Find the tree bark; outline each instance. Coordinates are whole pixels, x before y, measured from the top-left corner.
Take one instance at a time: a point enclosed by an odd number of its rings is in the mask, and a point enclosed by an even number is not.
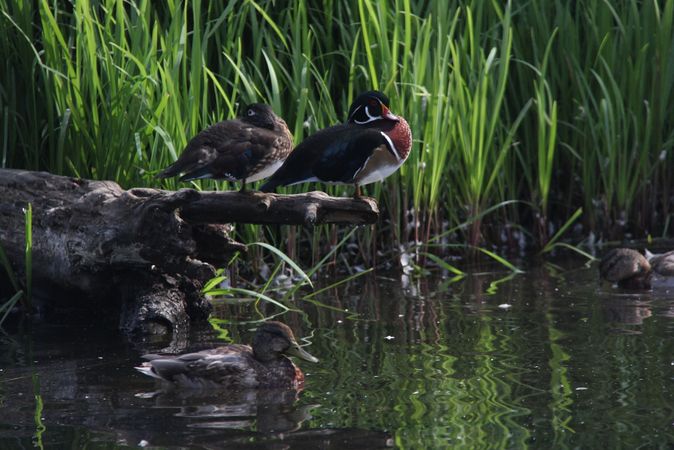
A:
[[[226,192],[201,192],[199,198],[182,207],[180,214],[185,220],[194,223],[243,223],[266,224],[306,225],[311,226],[321,224],[371,224],[377,221],[379,212],[375,200],[367,197],[353,198],[336,198],[318,190],[302,194],[285,195],[248,191],[242,193],[238,191],[228,191]]]
[[[71,308],[76,302],[101,317],[114,318],[123,331],[130,334],[180,333],[188,329],[190,321],[206,320],[211,307],[200,291],[204,283],[214,275],[216,266],[224,265],[236,251],[245,251],[246,246],[228,238],[230,222],[272,224],[373,223],[379,217],[376,202],[371,199],[332,198],[321,192],[287,196],[254,192],[201,192],[185,188],[176,192],[142,188],[124,190],[114,182],[85,180],[38,172],[0,169],[0,241],[16,273],[23,277],[25,239],[23,209],[31,202],[33,210],[33,292],[49,301],[40,304],[45,311]]]

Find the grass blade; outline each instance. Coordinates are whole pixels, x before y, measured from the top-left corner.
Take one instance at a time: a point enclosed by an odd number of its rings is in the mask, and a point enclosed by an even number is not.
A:
[[[515,266],[504,258],[487,249],[479,247],[474,247],[479,251],[490,257],[515,273],[523,273],[523,271]]]
[[[313,288],[313,284],[307,274],[291,259],[284,253],[280,250],[275,247],[263,242],[255,242],[247,245],[250,246],[259,246],[265,248],[273,253],[286,263],[308,284]]]
[[[32,231],[32,206],[29,202],[27,207],[24,211],[25,217],[25,266],[26,288],[25,304],[27,313],[31,311],[32,295],[32,250],[33,246]]]
[[[0,306],[0,313],[4,313],[0,319],[0,328],[8,315],[15,306],[19,300],[20,300],[24,293],[24,292],[20,290],[15,293],[12,297]]]

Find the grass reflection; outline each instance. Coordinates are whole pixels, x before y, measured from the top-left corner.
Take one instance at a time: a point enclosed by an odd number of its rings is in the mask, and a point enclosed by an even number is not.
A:
[[[467,275],[463,281],[438,289],[443,280],[428,277],[410,278],[402,290],[399,283],[366,276],[355,283],[330,288],[311,298],[320,304],[307,303],[303,314],[288,312],[281,317],[303,336],[313,334],[311,352],[321,359],[320,365],[303,366],[307,373],[306,386],[299,403],[316,405],[306,429],[327,428],[372,430],[389,434],[398,448],[632,448],[640,446],[663,447],[674,440],[671,425],[674,421],[674,392],[671,388],[674,346],[669,297],[658,298],[655,293],[627,296],[599,287],[595,271],[580,264],[528,267],[526,272],[500,282],[496,291],[489,292],[494,273]],[[242,316],[241,306],[231,306],[230,316]],[[505,302],[512,306],[506,310],[498,307]],[[263,305],[270,313],[274,305]]]
[[[330,346],[322,352],[332,355],[311,381],[312,390],[305,392],[306,402],[331,403],[337,407],[331,412],[320,408],[314,412],[317,423],[339,421],[339,426],[388,430],[393,433],[396,445],[401,448],[415,448],[420,442],[427,448],[441,448],[451,445],[460,448],[508,448],[523,446],[531,435],[523,418],[529,416],[530,410],[521,404],[512,390],[512,375],[518,371],[511,360],[503,360],[497,356],[511,350],[511,336],[503,334],[505,329],[494,325],[489,317],[474,317],[460,308],[447,311],[437,299],[426,301],[410,299],[407,305],[411,314],[395,319],[392,323],[362,322],[330,331],[335,336],[325,343]],[[317,392],[329,392],[322,400]],[[345,338],[350,342],[347,346],[339,345]],[[341,411],[337,418],[333,411]]]
[[[568,377],[567,370],[567,362],[571,359],[559,342],[565,335],[555,328],[553,324],[555,320],[551,313],[546,314],[550,349],[551,354],[549,364],[551,370],[550,383],[550,394],[552,398],[550,404],[555,447],[560,446],[564,448],[568,440],[569,432],[575,432],[569,425],[572,419],[571,408],[573,401],[571,397],[572,391]]]

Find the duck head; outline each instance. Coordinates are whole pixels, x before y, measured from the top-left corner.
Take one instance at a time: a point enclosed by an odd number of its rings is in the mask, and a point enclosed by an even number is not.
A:
[[[359,95],[351,105],[347,122],[362,125],[380,121],[389,121],[396,122],[401,121],[399,117],[390,112],[389,107],[389,98],[382,93],[377,91],[369,91]]]
[[[300,347],[295,338],[291,330],[287,325],[274,321],[263,323],[258,329],[254,337],[252,346],[255,358],[261,361],[269,361],[281,358],[285,355],[294,356],[310,362],[318,362],[318,359],[311,355]]]
[[[240,117],[241,121],[248,123],[257,127],[274,130],[280,118],[275,114],[269,105],[257,103],[253,103],[245,107],[241,116]]]

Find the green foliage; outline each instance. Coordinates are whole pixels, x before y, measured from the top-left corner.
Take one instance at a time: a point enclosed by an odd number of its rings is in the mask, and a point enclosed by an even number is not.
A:
[[[23,307],[26,312],[30,312],[32,307],[32,250],[33,246],[32,231],[32,206],[30,202],[24,210],[25,222],[25,238],[24,263],[25,281],[24,279],[25,292],[21,287],[20,283],[3,247],[0,244],[0,266],[2,266],[11,285],[15,292],[10,298],[0,303],[0,327],[8,315],[21,299],[23,299]]]
[[[631,230],[634,235],[663,232],[663,219],[670,215],[674,123],[670,112],[674,87],[674,0],[610,2],[594,0],[578,3],[536,0],[512,3],[472,1],[420,2],[409,0],[312,3],[298,0],[281,9],[273,0],[212,2],[84,1],[0,1],[0,128],[0,166],[54,171],[75,176],[116,180],[125,186],[159,184],[152,175],[175,159],[191,136],[213,122],[234,116],[242,103],[264,100],[287,121],[298,143],[310,132],[343,120],[350,101],[362,90],[377,88],[390,95],[392,111],[407,118],[415,137],[411,157],[396,175],[367,189],[380,200],[384,217],[380,225],[351,237],[368,263],[375,259],[376,249],[396,247],[411,241],[423,242],[499,203],[521,199],[496,215],[460,231],[472,246],[495,240],[504,223],[520,223],[538,237],[540,248],[582,205],[584,229],[615,235]],[[327,227],[310,234],[290,228],[271,238],[263,227],[238,226],[239,237],[248,242],[272,239],[277,247],[286,243],[291,258],[300,253],[299,241],[315,243],[311,258],[315,263],[322,251],[320,243],[340,241],[346,231]],[[204,189],[226,189],[228,184],[208,181],[191,184]],[[344,187],[330,187],[329,193],[343,195]],[[178,188],[175,180],[164,180],[163,187]],[[307,190],[307,185],[285,189],[290,193]]]
[[[1,327],[6,318],[11,311],[22,297],[24,293],[22,290],[19,290],[10,298],[0,305],[0,314],[3,314],[0,318],[0,325]]]
[[[25,276],[26,294],[25,298],[26,302],[26,310],[30,312],[32,300],[32,250],[33,246],[32,231],[32,205],[29,203],[27,207],[24,211],[25,217],[25,252],[24,256],[25,264]]]
[[[262,276],[267,280],[261,283],[252,281],[248,282],[250,289],[233,286],[235,282],[241,281],[231,279],[225,273],[225,269],[219,269],[214,277],[204,285],[202,292],[212,298],[217,302],[236,304],[254,302],[261,321],[289,311],[302,312],[289,306],[294,300],[305,301],[324,308],[343,311],[340,309],[321,304],[314,299],[317,295],[341,285],[352,281],[372,271],[372,269],[359,271],[320,288],[316,289],[311,279],[336,254],[341,250],[354,233],[355,229],[350,232],[325,255],[321,260],[308,270],[304,271],[286,254],[275,247],[263,242],[256,242],[248,245],[248,248],[260,247],[267,250],[273,255],[275,263],[268,276]],[[274,306],[282,311],[271,316],[264,315],[258,307],[260,301]],[[230,262],[228,269],[235,267],[239,257],[235,257]],[[211,323],[218,327],[224,322],[218,319],[211,319]],[[310,288],[310,292],[299,292],[304,288]]]

